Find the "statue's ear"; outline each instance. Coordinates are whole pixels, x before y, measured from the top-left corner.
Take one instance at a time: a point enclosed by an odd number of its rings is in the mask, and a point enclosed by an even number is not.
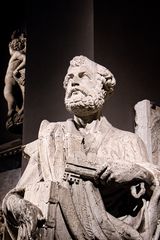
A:
[[[103,79],[104,82],[103,83],[104,89],[107,93],[108,94],[110,95],[114,90],[116,83],[116,81],[113,75],[112,74],[110,75],[104,76],[104,81]]]

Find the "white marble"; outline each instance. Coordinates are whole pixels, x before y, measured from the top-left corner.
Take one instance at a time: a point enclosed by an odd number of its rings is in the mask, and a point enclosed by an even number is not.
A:
[[[116,81],[112,73],[107,69],[83,56],[78,56],[71,60],[69,68],[64,81],[64,86],[66,91],[65,98],[65,104],[68,111],[75,115],[73,119],[69,119],[64,122],[50,122],[46,120],[42,121],[39,131],[38,139],[26,145],[25,152],[30,158],[28,165],[17,186],[6,195],[3,202],[3,212],[8,224],[8,230],[13,239],[45,239],[49,240],[58,239],[67,239],[90,240],[94,239],[105,240],[118,240],[122,239],[143,240],[158,240],[160,236],[159,231],[159,201],[160,197],[159,180],[160,169],[155,165],[149,162],[145,145],[141,138],[136,134],[118,129],[112,126],[102,114],[103,105],[114,90]],[[13,213],[13,219],[10,219],[8,212]],[[18,234],[15,230],[18,225]]]
[[[141,137],[141,138],[144,142],[145,143],[149,158],[150,162],[156,164],[160,166],[160,107],[146,99],[139,102],[135,105],[135,111],[136,115],[135,120],[136,124],[135,129],[135,133]]]

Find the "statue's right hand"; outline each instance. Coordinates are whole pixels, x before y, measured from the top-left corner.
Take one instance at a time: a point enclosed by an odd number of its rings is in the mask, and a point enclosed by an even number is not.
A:
[[[36,234],[38,227],[41,227],[45,222],[45,220],[41,211],[38,207],[34,205],[30,202],[26,200],[22,199],[20,199],[19,202],[19,208],[18,212],[19,212],[18,216],[16,216],[16,220],[17,220],[19,227],[17,240],[28,240],[35,239],[34,237]]]
[[[18,235],[17,240],[28,240],[35,239],[35,236],[39,227],[41,227],[45,222],[45,220],[41,211],[39,208],[30,202],[21,197],[22,194],[20,194],[21,192],[17,195],[18,191],[13,190],[7,194],[3,200],[2,207],[3,212],[6,219],[9,225],[17,229],[18,227]]]

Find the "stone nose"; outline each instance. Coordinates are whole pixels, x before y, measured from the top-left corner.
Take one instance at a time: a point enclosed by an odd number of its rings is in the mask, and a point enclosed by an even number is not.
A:
[[[80,84],[80,78],[78,76],[74,76],[74,78],[72,80],[72,84],[70,85],[75,86],[79,86]]]

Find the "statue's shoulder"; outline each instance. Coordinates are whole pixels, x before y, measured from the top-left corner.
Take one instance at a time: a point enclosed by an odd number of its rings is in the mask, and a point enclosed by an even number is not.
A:
[[[47,120],[43,120],[40,125],[38,136],[38,138],[40,138],[51,134],[58,128],[65,128],[66,124],[66,121],[56,122],[51,122]]]
[[[113,127],[114,131],[114,135],[115,139],[124,141],[129,142],[141,141],[140,137],[135,133],[125,130],[123,130]]]
[[[102,120],[102,130],[105,131],[105,129],[108,133],[109,137],[111,140],[114,139],[116,140],[116,142],[121,139],[127,140],[128,139],[134,139],[132,140],[139,138],[136,134],[130,131],[124,130],[121,129],[116,127],[113,125],[103,116],[101,122]],[[106,136],[107,138],[107,135]],[[108,139],[107,140],[108,142]]]
[[[24,158],[28,159],[31,157],[29,156],[36,155],[38,152],[38,139],[35,140],[25,145],[23,149],[24,157]]]
[[[27,158],[32,155],[38,153],[39,145],[39,139],[40,139],[47,136],[47,135],[51,135],[56,129],[61,128],[65,128],[66,124],[66,121],[60,122],[51,122],[47,120],[43,120],[40,124],[38,135],[38,138],[35,140],[29,143],[24,146],[24,151],[23,149],[24,154],[26,157]]]

